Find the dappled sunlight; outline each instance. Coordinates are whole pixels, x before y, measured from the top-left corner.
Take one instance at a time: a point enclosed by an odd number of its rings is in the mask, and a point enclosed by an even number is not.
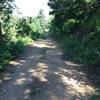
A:
[[[80,98],[84,97],[93,92],[94,92],[94,88],[91,85],[87,84],[87,79],[85,73],[81,72],[83,71],[77,68],[81,66],[77,64],[72,63],[74,62],[69,62],[62,59],[60,55],[62,54],[61,50],[58,49],[54,44],[50,43],[48,43],[52,41],[47,40],[49,41],[42,41],[44,42],[39,41],[35,43],[34,47],[30,46],[29,46],[28,50],[26,50],[24,55],[20,58],[15,61],[10,62],[10,68],[11,66],[15,66],[16,70],[14,72],[12,69],[8,72],[10,73],[5,73],[3,78],[4,79],[0,80],[0,83],[3,83],[3,81],[7,81],[9,83],[5,84],[4,83],[4,88],[9,92],[4,92],[4,96],[6,94],[9,98],[10,92],[14,94],[12,95],[16,95],[16,93],[19,97],[21,94],[21,99],[19,100],[32,100],[29,98],[33,96],[34,100],[45,100],[46,97],[47,99],[48,100],[66,100],[66,98],[70,98],[69,100],[77,97],[77,100],[80,100]],[[1,86],[2,90],[4,90],[3,89]],[[15,88],[14,89],[14,90],[11,89]]]
[[[6,78],[5,76],[3,80],[6,81],[11,80],[13,78],[9,76],[6,76]]]
[[[53,48],[52,49],[57,47],[53,45],[51,46],[49,46],[45,45],[45,47],[49,48]]]
[[[32,74],[30,74],[31,77],[35,76],[34,77],[38,75],[39,74],[35,71],[37,70],[32,69],[29,69],[28,72]]]
[[[30,89],[26,89],[24,92],[24,94],[28,94],[32,91]]]
[[[69,61],[65,61],[65,65],[66,64],[70,66],[81,66],[79,64],[75,64],[75,63]]]
[[[17,65],[21,65],[21,63],[16,61],[11,61],[9,64],[17,66]]]
[[[56,48],[56,46],[55,45],[51,45],[39,43],[33,45],[36,47],[43,48],[45,47],[48,48]]]
[[[20,63],[25,63],[25,60],[19,60]]]
[[[24,83],[26,82],[24,81],[27,81],[26,77],[20,77],[22,78],[18,78],[14,83],[16,85],[20,85]]]
[[[0,79],[0,84],[1,84],[6,81],[8,81],[12,79],[12,77],[8,76],[7,76],[2,79]]]
[[[8,81],[12,79],[12,77],[10,73],[6,73],[8,74],[4,74],[4,76],[1,76],[0,79],[0,85],[4,82]]]
[[[25,90],[24,93],[25,97],[24,95],[24,99],[28,99],[29,97],[30,92],[31,94],[31,88],[30,90],[29,88]]]
[[[81,71],[76,70],[78,69],[71,69],[59,68],[60,72],[60,74],[64,74],[63,75],[71,77],[76,78],[76,77],[80,79],[81,82],[81,79],[82,77],[82,81],[83,79],[85,82],[86,79],[85,74]]]
[[[71,68],[73,67],[68,66],[68,63],[67,64],[64,68],[62,67],[59,68],[59,71],[54,72],[54,74],[60,76],[60,80],[65,87],[65,89],[66,95],[68,93],[73,96],[77,95],[75,96],[79,97],[78,96],[80,97],[80,95],[84,96],[92,94],[95,90],[95,88],[89,84],[87,84],[87,81],[85,73],[82,72],[76,69],[74,68],[76,67]],[[76,63],[75,65],[72,63],[71,62],[72,66],[74,66],[72,65],[76,66]],[[66,69],[67,66],[69,67],[67,68]]]
[[[36,47],[42,48],[46,46],[43,44],[34,44],[35,48]]]
[[[51,40],[41,40],[43,41],[40,40],[36,43],[34,43],[34,47],[45,48],[43,47],[50,48],[56,48],[57,46],[52,43]]]
[[[45,82],[48,81],[45,77],[46,77],[46,72],[48,72],[48,66],[46,64],[42,63],[38,63],[37,65],[38,67],[36,70],[37,76],[42,82],[45,81]]]
[[[29,69],[28,72],[33,73],[37,72],[33,69]]]
[[[88,94],[92,94],[94,92],[94,88],[92,86],[86,85],[86,86],[82,84],[76,80],[72,78],[69,78],[63,75],[61,75],[62,82],[66,85],[69,86],[70,90],[69,92],[72,94],[73,92],[74,94],[75,95],[80,94],[84,96]],[[66,86],[66,90],[67,92],[67,88]]]
[[[95,99],[95,96],[100,97],[98,94],[99,90],[97,90],[100,86],[100,74],[99,70],[100,60],[100,13],[100,0],[0,0],[0,100],[90,100],[91,98]]]
[[[86,74],[82,72],[77,70],[78,69],[74,69],[70,68],[70,69],[59,68],[59,72],[57,73],[58,72],[54,73],[60,75],[62,81],[65,85],[66,87],[67,85],[66,89],[66,91],[68,87],[69,88],[69,92],[76,94],[74,95],[80,94],[84,96],[88,94],[92,94],[94,91],[95,90],[94,87],[88,84],[87,85],[87,80],[85,75]]]
[[[44,63],[38,63],[37,66],[38,66],[37,69],[34,69],[32,68],[28,70],[28,73],[30,73],[30,76],[36,77],[40,79],[42,81],[47,81],[46,77],[45,79],[46,73],[48,70],[48,66]]]
[[[31,56],[30,59],[38,59],[42,57],[41,53],[40,55],[35,56]]]
[[[38,67],[39,65],[40,69],[45,69],[49,67],[44,63],[38,63]]]

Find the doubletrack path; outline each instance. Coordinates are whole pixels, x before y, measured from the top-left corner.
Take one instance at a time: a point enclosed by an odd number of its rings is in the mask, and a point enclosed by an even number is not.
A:
[[[63,60],[61,56],[62,54],[62,52],[57,43],[52,40],[52,39],[49,38],[45,40],[39,40],[35,42],[26,48],[20,56],[15,61],[11,61],[6,71],[2,73],[1,72],[0,81],[0,100],[89,100],[89,96],[94,90],[92,86],[89,83],[86,77],[85,73],[83,73],[80,69],[80,65],[70,62]]]

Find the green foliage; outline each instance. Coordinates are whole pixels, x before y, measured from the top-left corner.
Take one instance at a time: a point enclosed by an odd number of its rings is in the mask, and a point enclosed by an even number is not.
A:
[[[62,37],[62,39],[60,39],[60,42],[62,46],[64,53],[63,58],[67,60],[78,62],[83,61],[81,60],[83,59],[80,59],[79,55],[81,51],[80,52],[80,48],[82,44],[80,40],[76,37],[72,35],[71,36],[67,35],[67,36]],[[82,63],[83,62],[81,62],[81,63]]]
[[[66,33],[69,34],[73,33],[73,32],[77,27],[78,24],[79,26],[79,21],[78,21],[74,19],[71,19],[67,20],[64,24],[62,28],[62,32],[66,34]]]
[[[38,16],[34,18],[30,17],[26,17],[20,18],[17,22],[16,29],[18,34],[17,35],[25,36],[29,36],[33,38],[34,39],[41,37],[45,31],[46,24],[45,17],[43,13],[44,12],[40,12]]]
[[[93,33],[89,34],[87,38],[83,44],[82,48],[81,49],[81,56],[83,60],[86,64],[94,66],[94,64],[95,66],[97,62],[100,58],[100,45],[99,47],[100,43],[99,45],[100,41],[100,37],[99,32],[95,32],[97,33]]]
[[[52,34],[56,39],[58,39],[63,47],[65,53],[67,57],[64,58],[68,58],[71,60],[77,61],[84,64],[91,66],[93,66],[96,68],[100,66],[100,43],[100,21],[99,0],[55,0],[49,0],[49,1],[48,5],[50,6],[52,10],[50,13],[50,14],[54,15],[54,18],[51,24],[51,28]]]
[[[13,40],[14,41],[4,42],[0,49],[0,70],[5,69],[3,68],[7,65],[5,64],[9,64],[7,63],[12,59],[13,59],[21,53],[19,52],[23,52],[22,51],[26,45],[27,45],[33,41],[28,37],[23,38],[25,37],[19,37]]]
[[[26,18],[20,18],[17,23],[16,28],[18,34],[24,36],[29,36],[32,29],[31,28],[29,25],[28,19]]]
[[[2,13],[0,13],[0,46],[1,46],[0,49],[0,70],[4,69],[4,65],[5,67],[7,63],[8,64],[10,60],[15,58],[15,57],[19,55],[19,53],[23,51],[24,47],[28,45],[28,44],[32,42],[32,39],[35,40],[42,37],[45,29],[46,23],[43,22],[47,22],[45,20],[45,16],[43,14],[43,10],[41,14],[40,12],[39,14],[36,18],[28,17],[20,17],[20,18],[16,16],[13,16],[11,12],[9,11],[13,11],[13,5],[14,7],[12,0],[11,3],[11,5],[7,6],[6,2],[10,3],[10,0],[2,0],[4,1],[0,1],[0,8],[2,4],[3,7],[1,11]],[[8,13],[6,12],[7,10],[8,12]],[[8,7],[10,6],[11,8]],[[6,8],[7,7],[9,8]],[[1,15],[2,14],[2,17]]]
[[[22,51],[24,48],[26,46],[33,41],[32,40],[30,37],[24,37],[18,36],[20,37],[17,37],[16,41],[12,41],[8,47],[9,47],[10,52],[13,57],[16,57],[21,51],[22,53]]]

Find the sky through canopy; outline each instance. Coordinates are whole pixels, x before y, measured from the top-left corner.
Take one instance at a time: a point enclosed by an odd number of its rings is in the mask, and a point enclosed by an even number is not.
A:
[[[34,17],[38,15],[36,14],[38,14],[40,9],[43,9],[44,11],[45,16],[48,17],[49,15],[49,8],[47,4],[48,2],[48,0],[15,0],[15,3],[19,9],[19,10],[23,15],[24,16],[33,16]],[[14,14],[16,14],[15,12]]]

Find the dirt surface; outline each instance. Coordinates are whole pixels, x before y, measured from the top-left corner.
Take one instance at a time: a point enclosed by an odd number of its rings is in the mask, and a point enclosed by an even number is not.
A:
[[[75,64],[72,62],[64,61],[62,58],[62,51],[52,39],[48,39],[44,40],[39,40],[35,42],[26,48],[22,54],[15,61],[11,61],[7,68],[6,72],[0,73],[1,74],[0,79],[0,100],[89,100],[89,96],[94,90],[94,89],[90,84],[86,77],[86,74],[81,71],[80,69],[80,65],[76,64]]]

